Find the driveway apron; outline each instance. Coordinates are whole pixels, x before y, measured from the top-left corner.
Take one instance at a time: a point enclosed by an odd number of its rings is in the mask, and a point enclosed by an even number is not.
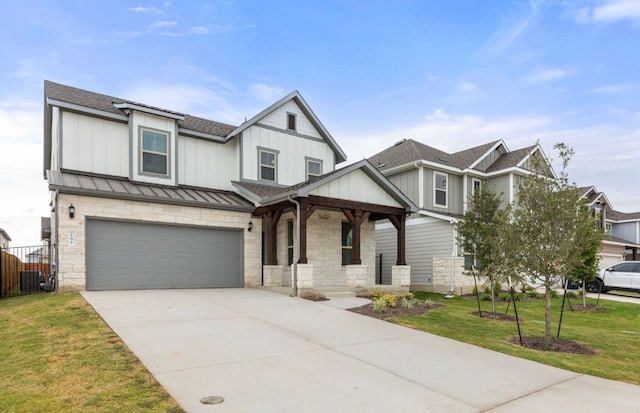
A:
[[[240,289],[168,290],[81,292],[85,298],[183,408],[189,412],[361,412],[408,411],[431,412],[568,412],[640,412],[640,387],[563,370],[473,346],[360,315],[324,304],[262,290]],[[204,405],[199,400],[209,396],[222,396],[222,404]]]

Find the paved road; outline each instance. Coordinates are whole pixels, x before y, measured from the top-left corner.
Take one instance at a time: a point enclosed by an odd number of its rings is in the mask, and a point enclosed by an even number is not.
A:
[[[485,412],[640,412],[640,387],[567,371],[499,353],[359,315],[328,305],[261,290],[241,289],[83,292],[83,295],[177,401],[189,412]],[[226,400],[220,405],[202,405],[200,399],[207,396],[222,396]]]

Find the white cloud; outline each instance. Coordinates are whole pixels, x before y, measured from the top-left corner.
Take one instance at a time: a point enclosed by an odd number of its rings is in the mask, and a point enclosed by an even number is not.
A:
[[[190,33],[195,34],[208,34],[210,31],[210,29],[206,27],[202,26],[194,26],[189,29],[189,31]]]
[[[163,14],[165,13],[161,10],[153,7],[147,7],[138,6],[134,7],[128,7],[128,9],[136,13],[146,13],[159,14]]]
[[[14,109],[0,106],[0,175],[2,179],[2,192],[4,202],[0,202],[0,228],[4,229],[12,239],[11,246],[36,245],[40,243],[40,216],[50,216],[48,205],[50,201],[46,183],[42,174],[42,160],[43,156],[42,137],[42,111],[41,106],[33,103]]]
[[[177,25],[177,22],[175,21],[155,21],[151,26],[152,28],[167,27],[171,27]]]
[[[611,95],[637,91],[640,87],[640,84],[636,83],[626,83],[622,84],[613,84],[601,86],[590,90],[586,93],[597,94],[602,94]]]
[[[608,23],[628,19],[640,24],[640,2],[636,0],[607,0],[595,6],[590,6],[578,8],[570,11],[578,23],[586,23],[599,22]]]
[[[572,76],[573,75],[573,71],[565,69],[539,69],[534,72],[525,78],[528,82],[540,83],[552,81]]]
[[[265,101],[273,101],[282,97],[283,93],[281,89],[277,87],[271,86],[264,84],[258,83],[250,86],[250,90],[251,94],[255,96],[259,99]]]
[[[457,87],[458,91],[466,93],[472,92],[478,89],[478,86],[472,83],[463,81],[459,83]]]
[[[640,3],[636,0],[611,0],[593,10],[592,19],[596,21],[610,22],[625,19],[640,20]]]
[[[479,55],[491,58],[499,55],[528,30],[537,20],[539,13],[540,0],[529,0],[527,9],[515,16],[503,17],[501,26],[492,34],[479,51]]]

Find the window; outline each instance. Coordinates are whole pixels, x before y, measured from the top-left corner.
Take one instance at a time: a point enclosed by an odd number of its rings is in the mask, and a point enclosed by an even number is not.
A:
[[[276,182],[277,155],[277,151],[273,151],[264,149],[259,149],[259,179],[269,181]]]
[[[447,185],[448,175],[442,173],[434,172],[434,206],[447,207]]]
[[[287,261],[288,265],[292,265],[293,264],[294,252],[294,237],[293,228],[294,230],[293,220],[288,220],[287,223],[287,247],[288,257]]]
[[[475,178],[472,178],[472,195],[475,196],[476,194],[480,194],[481,188],[481,181]]]
[[[168,175],[168,144],[169,136],[168,134],[157,131],[142,129],[141,170],[144,173],[163,175]]]
[[[352,226],[349,222],[343,221],[342,224],[342,265],[346,265],[351,264],[352,260]]]
[[[304,158],[306,159],[306,177],[307,181],[311,176],[318,176],[322,175],[322,161],[317,159],[308,158]]]
[[[295,131],[296,129],[296,115],[292,113],[287,113],[287,129]]]

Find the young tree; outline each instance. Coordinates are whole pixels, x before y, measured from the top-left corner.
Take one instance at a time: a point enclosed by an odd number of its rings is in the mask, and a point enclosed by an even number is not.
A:
[[[582,286],[581,289],[582,295],[583,307],[586,307],[586,284],[594,281],[599,269],[599,265],[598,253],[601,248],[601,242],[604,234],[602,230],[597,230],[598,237],[590,237],[591,244],[585,246],[585,250],[581,251],[581,259],[569,272],[569,279],[581,282]]]
[[[557,180],[544,175],[544,165],[532,158],[532,169],[539,173],[533,173],[520,184],[516,200],[516,204],[512,210],[509,246],[513,255],[517,271],[525,275],[533,282],[541,282],[545,289],[545,336],[551,339],[551,290],[570,274],[568,273],[581,262],[583,252],[593,245],[600,235],[596,232],[595,222],[584,203],[578,203],[579,193],[576,184],[570,184],[566,170],[574,151],[561,142],[554,146],[562,161],[562,172]]]
[[[504,263],[503,250],[504,243],[503,236],[507,213],[501,206],[501,198],[488,188],[487,182],[483,182],[480,191],[476,192],[470,200],[469,207],[465,213],[464,219],[460,220],[457,225],[458,241],[465,253],[473,256],[472,272],[480,277],[488,280],[490,284],[493,314],[497,313],[494,289],[494,283],[504,281]]]

